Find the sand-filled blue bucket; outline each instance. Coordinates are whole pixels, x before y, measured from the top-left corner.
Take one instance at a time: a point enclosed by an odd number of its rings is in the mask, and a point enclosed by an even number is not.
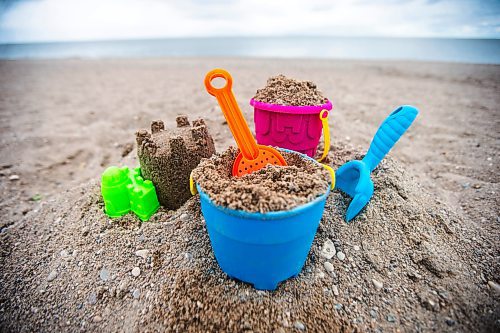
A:
[[[217,261],[222,270],[231,277],[254,285],[255,289],[274,290],[280,282],[299,274],[307,258],[324,210],[325,203],[330,190],[310,202],[286,211],[277,211],[265,213],[254,213],[217,206],[197,184],[197,189],[200,195],[201,208],[206,224],[213,250]]]

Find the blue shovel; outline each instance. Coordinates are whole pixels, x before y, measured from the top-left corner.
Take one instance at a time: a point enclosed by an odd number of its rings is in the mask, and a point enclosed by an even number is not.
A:
[[[414,106],[405,105],[399,107],[388,116],[380,126],[371,143],[368,151],[362,160],[356,160],[350,161],[341,166],[336,172],[336,187],[353,198],[347,209],[346,220],[348,222],[354,218],[366,205],[372,197],[374,190],[374,186],[370,176],[371,173],[390,150],[411,125],[418,114],[418,110]]]

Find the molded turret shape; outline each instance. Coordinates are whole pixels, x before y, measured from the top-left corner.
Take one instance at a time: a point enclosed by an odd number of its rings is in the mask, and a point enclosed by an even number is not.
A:
[[[142,143],[149,140],[151,136],[151,134],[147,132],[148,131],[143,129],[136,132],[136,140],[138,144],[138,145],[142,145]]]
[[[183,127],[190,126],[190,124],[187,116],[183,115],[179,115],[181,116],[177,116],[176,119],[177,127]]]
[[[142,221],[146,221],[159,209],[159,204],[153,184],[148,180],[144,181],[140,174],[140,167],[130,171],[128,167],[119,168],[115,166],[111,166],[102,174],[101,185],[101,191],[105,205],[105,213],[112,218],[122,216],[132,210]]]
[[[108,216],[113,217],[118,217],[124,215],[130,211],[130,205],[127,186],[131,183],[129,176],[129,170],[127,167],[119,168],[115,166],[111,166],[104,171],[101,178],[101,193],[102,193],[105,205],[105,211]]]
[[[141,177],[140,172],[140,168],[137,168],[130,172],[133,183],[127,186],[130,200],[130,208],[142,221],[146,221],[156,212],[159,207],[159,203],[157,197],[153,183],[149,180],[145,180]]]
[[[201,146],[209,144],[205,141],[211,136],[209,136],[207,128],[203,119],[198,119],[193,122],[193,126],[191,129],[191,134],[192,138],[196,144]]]
[[[163,121],[159,120],[155,120],[157,121],[153,121],[151,125],[151,130],[153,134],[159,132],[163,131],[165,129]]]
[[[198,165],[202,158],[207,158],[215,153],[214,142],[207,129],[205,122],[201,119],[195,120],[191,126],[187,116],[181,115],[176,118],[176,127],[172,129],[166,129],[162,121],[154,121],[151,126],[151,134],[142,129],[136,133],[136,139],[138,146],[138,155],[141,167],[141,173],[144,178],[153,181],[159,201],[162,205],[170,209],[177,209],[191,197],[189,189],[189,179],[191,171]]]

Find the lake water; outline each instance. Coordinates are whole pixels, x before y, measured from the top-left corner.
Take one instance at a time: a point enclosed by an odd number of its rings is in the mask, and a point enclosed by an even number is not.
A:
[[[500,64],[500,39],[440,39],[418,38],[359,38],[319,37],[237,37],[232,38],[194,38],[85,42],[40,43],[22,44],[0,44],[0,59],[47,58],[109,58],[124,57],[128,58],[141,57],[189,56],[204,57],[216,56],[237,57],[305,58],[363,59],[433,61],[475,63]]]

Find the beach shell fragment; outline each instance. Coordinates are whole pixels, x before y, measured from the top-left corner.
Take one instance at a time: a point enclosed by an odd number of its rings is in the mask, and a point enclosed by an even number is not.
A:
[[[320,254],[323,258],[330,259],[334,257],[336,253],[336,250],[333,242],[329,239],[327,239],[324,243]]]

